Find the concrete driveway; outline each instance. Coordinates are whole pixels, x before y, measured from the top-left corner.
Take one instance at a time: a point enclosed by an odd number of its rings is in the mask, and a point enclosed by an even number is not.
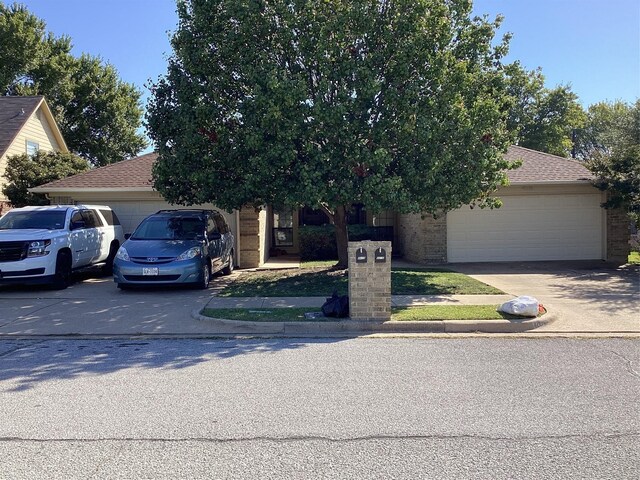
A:
[[[616,267],[601,261],[574,261],[572,262],[523,262],[456,264],[449,265],[455,270],[464,273],[513,295],[529,295],[535,297],[552,312],[558,314],[558,320],[534,331],[539,332],[640,332],[640,269],[636,266]]]
[[[167,334],[202,334],[210,330],[206,325],[191,318],[190,314],[193,309],[204,306],[211,298],[214,289],[229,277],[215,276],[208,290],[164,288],[124,291],[118,290],[112,278],[101,276],[96,273],[88,272],[75,276],[76,282],[65,290],[56,291],[40,287],[14,287],[0,286],[0,334],[22,335],[63,335],[86,334],[104,335]]]

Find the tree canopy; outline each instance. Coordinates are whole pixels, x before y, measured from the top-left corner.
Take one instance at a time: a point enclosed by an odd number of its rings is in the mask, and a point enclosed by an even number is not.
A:
[[[540,70],[526,71],[517,63],[508,66],[509,74],[509,91],[516,100],[509,114],[508,127],[516,136],[516,143],[524,147],[556,155],[567,157],[571,154],[574,145],[573,138],[575,130],[584,128],[586,116],[576,94],[572,92],[569,86],[560,85],[550,89],[544,86],[544,77]]]
[[[71,39],[65,36],[57,37],[46,31],[46,24],[21,5],[6,6],[0,1],[0,91],[0,95],[44,95],[54,115],[69,149],[75,153],[84,157],[94,165],[105,165],[136,155],[146,146],[144,136],[137,132],[142,120],[142,109],[140,103],[140,92],[132,85],[120,80],[114,67],[103,63],[99,58],[86,55],[76,58],[71,53]]]
[[[505,170],[511,166],[502,156],[512,139],[505,121],[512,102],[502,58],[507,50],[506,39],[493,48],[492,41],[501,19],[471,18],[470,0],[298,0],[290,1],[184,0],[178,4],[179,26],[172,40],[173,52],[166,76],[153,86],[147,119],[150,134],[160,154],[154,172],[155,187],[171,202],[189,204],[211,202],[226,209],[269,204],[295,207],[305,205],[323,209],[335,223],[341,264],[346,264],[346,213],[352,203],[363,203],[368,209],[437,214],[472,202],[492,206],[498,202],[488,195],[505,182]]]
[[[633,104],[627,104],[623,102],[603,103],[592,105],[589,110],[589,119],[582,148],[588,158],[587,165],[597,178],[596,185],[599,189],[609,191],[608,199],[604,206],[608,208],[626,208],[637,225],[640,220],[640,99]]]
[[[30,205],[48,205],[49,201],[44,194],[30,193],[29,189],[55,180],[89,170],[89,165],[85,159],[71,153],[38,151],[33,157],[26,154],[10,156],[7,162],[7,166],[4,175],[8,182],[2,189],[3,194],[8,198],[13,207],[20,207]]]

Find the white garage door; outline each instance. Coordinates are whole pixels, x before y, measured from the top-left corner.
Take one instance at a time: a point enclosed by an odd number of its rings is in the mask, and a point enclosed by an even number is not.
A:
[[[603,254],[602,211],[600,205],[601,199],[599,194],[577,194],[573,195],[530,195],[501,197],[504,205],[499,209],[492,210],[466,207],[449,213],[447,217],[447,253],[449,262],[562,260],[601,259]]]

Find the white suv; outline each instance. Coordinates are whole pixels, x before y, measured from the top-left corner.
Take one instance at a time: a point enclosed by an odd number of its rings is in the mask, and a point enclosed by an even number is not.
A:
[[[82,205],[62,205],[58,206],[26,207],[13,209],[0,218],[0,284],[14,283],[25,284],[43,284],[50,283],[57,288],[65,288],[68,284],[73,270],[102,263],[105,273],[111,273],[114,257],[119,247],[124,241],[123,230],[115,213],[108,206]]]

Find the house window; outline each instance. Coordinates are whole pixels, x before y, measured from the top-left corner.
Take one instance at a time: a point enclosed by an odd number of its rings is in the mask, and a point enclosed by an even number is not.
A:
[[[274,245],[280,247],[289,246],[293,246],[293,213],[291,210],[283,209],[274,209],[273,214],[273,223],[274,227],[273,229]]]
[[[26,143],[26,151],[27,155],[32,156],[36,154],[39,150],[39,145],[38,143],[33,141],[27,140]]]

